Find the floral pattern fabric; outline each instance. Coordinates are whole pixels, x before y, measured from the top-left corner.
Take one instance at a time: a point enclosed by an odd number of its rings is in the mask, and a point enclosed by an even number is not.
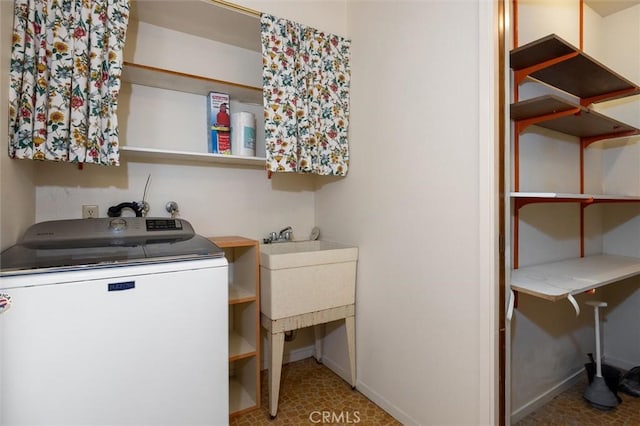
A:
[[[265,112],[265,133],[267,157],[267,170],[274,172],[298,172],[342,176],[347,174],[349,163],[348,134],[350,81],[350,40],[263,13],[261,20],[261,30],[263,65],[263,93]]]
[[[114,165],[119,165],[119,153],[117,113],[117,98],[120,88],[120,77],[122,69],[122,55],[129,15],[129,0],[14,0],[14,25],[10,77],[10,95],[9,156],[14,158]]]

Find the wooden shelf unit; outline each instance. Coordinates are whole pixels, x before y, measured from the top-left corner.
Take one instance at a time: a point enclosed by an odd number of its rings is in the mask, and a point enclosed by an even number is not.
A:
[[[513,207],[513,252],[511,286],[515,291],[520,291],[551,300],[556,300],[632,276],[640,273],[640,259],[606,255],[584,256],[584,209],[592,204],[605,203],[640,203],[640,196],[632,196],[612,194],[584,194],[584,150],[594,142],[640,134],[640,129],[615,120],[585,107],[592,103],[640,94],[639,86],[622,77],[553,34],[512,50],[510,55],[511,65],[514,72],[514,95],[516,102],[511,105],[510,115],[514,123],[514,190],[510,195]],[[533,125],[580,138],[580,194],[548,192],[521,192],[519,186],[519,135]],[[519,210],[528,204],[541,203],[568,203],[580,203],[580,257],[559,262],[551,262],[531,267],[519,268]],[[518,102],[518,87],[528,76],[579,98],[580,103],[576,104],[560,96],[546,95]]]
[[[229,264],[229,360],[230,382],[229,392],[230,416],[235,416],[260,407],[260,309],[259,286],[259,241],[237,236],[225,236],[208,238],[224,251]]]

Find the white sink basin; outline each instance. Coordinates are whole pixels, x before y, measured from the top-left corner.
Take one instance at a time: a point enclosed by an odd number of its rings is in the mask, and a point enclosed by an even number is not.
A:
[[[355,283],[358,252],[357,247],[326,241],[303,241],[297,242],[266,244],[260,246],[260,274],[261,312],[273,320],[348,305],[355,303]]]

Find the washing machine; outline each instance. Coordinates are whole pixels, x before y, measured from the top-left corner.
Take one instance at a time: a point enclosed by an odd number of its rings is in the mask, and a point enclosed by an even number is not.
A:
[[[0,254],[0,425],[222,425],[228,423],[228,264],[221,249],[204,237],[197,235],[185,219],[121,217],[115,218],[79,219],[43,222],[29,228],[19,243]]]

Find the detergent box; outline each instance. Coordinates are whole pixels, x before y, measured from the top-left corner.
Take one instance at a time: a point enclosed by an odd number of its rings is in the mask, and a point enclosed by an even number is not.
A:
[[[210,153],[223,154],[231,154],[230,123],[230,113],[229,94],[214,92],[209,92],[207,99],[208,150]]]

